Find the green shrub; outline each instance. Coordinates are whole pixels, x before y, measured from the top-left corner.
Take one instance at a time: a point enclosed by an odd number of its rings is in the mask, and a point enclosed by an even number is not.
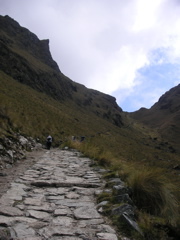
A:
[[[158,215],[164,217],[171,225],[176,225],[178,217],[178,202],[175,196],[175,192],[177,191],[177,186],[171,182],[163,170],[145,167],[140,168],[142,169],[136,169],[129,175],[128,179],[128,183],[132,189],[133,195],[133,200],[137,207],[143,211],[158,216]]]

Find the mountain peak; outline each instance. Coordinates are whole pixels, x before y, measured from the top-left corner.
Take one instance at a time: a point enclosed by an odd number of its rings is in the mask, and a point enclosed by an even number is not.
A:
[[[2,26],[0,30],[0,69],[9,76],[21,83],[26,85],[38,91],[46,94],[56,100],[61,101],[67,101],[79,108],[84,109],[86,107],[94,115],[107,120],[117,126],[122,126],[122,115],[121,117],[122,109],[117,104],[115,98],[106,94],[94,90],[88,89],[82,85],[74,82],[62,74],[57,64],[52,57],[49,48],[49,39],[40,40],[36,35],[25,28],[20,26],[17,22],[8,16],[4,17],[0,16],[0,25]]]
[[[160,97],[158,101],[149,109],[141,109],[135,112],[130,114],[133,118],[153,128],[156,128],[161,135],[168,139],[175,145],[177,149],[180,149],[180,124],[179,126],[180,118],[180,84],[172,88]]]
[[[152,108],[158,108],[162,110],[163,110],[163,109],[168,111],[172,113],[175,112],[179,111],[180,110],[180,106],[179,102],[180,98],[180,84],[178,85],[177,86],[172,88],[160,97],[159,100]]]
[[[49,41],[48,39],[44,40],[39,40],[39,39],[35,34],[31,32],[26,28],[22,27],[19,23],[10,17],[6,15],[7,16],[0,16],[0,20],[1,30],[0,28],[1,36],[1,41],[8,43],[10,47],[15,45],[16,50],[18,49],[23,50],[28,52],[36,58],[38,58],[38,59],[52,68],[57,71],[60,71],[58,66],[57,64],[52,58],[49,48]]]

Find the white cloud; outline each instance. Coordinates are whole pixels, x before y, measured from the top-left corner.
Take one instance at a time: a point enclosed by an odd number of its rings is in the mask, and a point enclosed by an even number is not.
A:
[[[159,7],[162,2],[162,0],[151,1],[141,0],[137,0],[136,3],[136,13],[135,20],[133,26],[133,30],[138,32],[143,30],[151,28],[156,24],[157,18],[157,12]]]
[[[117,90],[118,88],[123,89],[128,89],[132,87],[137,84],[134,80],[136,76],[136,69],[137,69],[143,65],[148,63],[146,56],[143,52],[138,52],[130,46],[125,46],[124,44],[124,46],[114,53],[113,57],[104,61],[102,60],[104,68],[98,69],[101,71],[96,72],[96,74],[92,76],[91,75],[90,83],[94,85],[96,89],[99,89],[105,91],[103,92],[111,93]],[[103,85],[102,83],[101,78],[103,78]]]
[[[138,73],[138,69],[156,64],[171,63],[178,64],[180,53],[180,4],[179,0],[158,0],[154,1],[146,0],[88,0],[25,0],[0,0],[1,7],[0,12],[3,15],[8,14],[24,26],[37,35],[41,39],[50,38],[50,48],[54,59],[58,64],[62,72],[70,78],[87,86],[110,94],[115,94],[116,99],[123,99],[118,96],[118,92],[124,92],[124,97],[130,96],[136,87],[142,84],[146,84],[145,78],[141,78]],[[153,56],[160,48],[163,52],[161,57],[156,58]],[[169,79],[173,84],[178,80]]]

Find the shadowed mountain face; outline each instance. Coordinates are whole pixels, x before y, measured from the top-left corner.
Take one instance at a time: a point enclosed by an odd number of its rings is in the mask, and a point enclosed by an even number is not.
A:
[[[101,118],[105,119],[119,127],[123,125],[121,114],[122,112],[121,108],[118,106],[114,97],[101,93],[97,91],[88,89],[82,85],[74,82],[62,74],[56,62],[52,58],[49,48],[49,40],[39,40],[37,36],[29,31],[28,29],[21,27],[18,23],[8,16],[0,16],[0,70],[9,76],[21,83],[27,85],[40,92],[45,93],[56,100],[63,102],[68,102],[68,104],[73,105],[79,108],[88,108],[88,111]]]
[[[174,89],[160,98],[159,102],[154,105],[150,110],[142,109],[134,113],[129,114],[125,114],[117,104],[115,98],[109,95],[88,88],[71,80],[62,73],[56,63],[52,58],[49,48],[49,40],[39,40],[38,37],[27,29],[22,27],[18,23],[8,16],[0,16],[0,86],[1,90],[0,95],[0,129],[15,129],[15,131],[21,131],[30,136],[42,137],[50,132],[57,136],[57,138],[76,134],[91,135],[102,133],[108,134],[106,140],[111,146],[120,149],[122,153],[130,158],[137,156],[138,159],[144,157],[149,150],[151,153],[153,148],[157,149],[158,142],[153,143],[154,133],[150,130],[144,130],[140,124],[136,125],[133,118],[134,118],[153,128],[157,128],[160,134],[172,142],[169,144],[178,146],[177,142],[179,138],[179,128],[178,124],[179,118],[179,90]],[[162,151],[173,152],[168,146],[163,147]],[[110,144],[111,140],[115,143]],[[142,156],[138,155],[142,152]]]
[[[166,138],[175,146],[177,150],[180,149],[180,83],[179,85],[171,89],[163,95],[160,98],[158,102],[153,105],[150,109],[141,108],[141,109],[135,112],[130,114],[133,118],[153,128],[156,128],[160,134]]]
[[[116,192],[114,186],[117,184],[117,196],[107,193],[100,196],[99,200],[106,201],[119,209],[131,199],[126,197],[123,201],[120,190],[122,181],[120,179],[127,181],[128,190],[124,192],[124,183],[122,188],[124,195],[132,194],[134,203],[144,211],[139,215],[141,219],[140,224],[147,222],[147,236],[151,239],[160,239],[154,238],[155,226],[162,230],[162,240],[167,229],[165,224],[176,219],[176,205],[176,199],[172,193],[178,191],[179,164],[180,132],[180,85],[165,93],[151,109],[142,109],[133,113],[124,113],[117,104],[115,98],[106,94],[88,88],[71,80],[62,73],[49,52],[49,40],[39,40],[37,36],[21,26],[8,16],[0,17],[0,166],[7,166],[23,156],[20,139],[31,139],[34,144],[35,139],[44,145],[46,138],[49,134],[53,136],[53,147],[68,146],[79,149],[84,155],[94,159],[95,168],[99,169],[99,163],[106,167],[111,167],[111,171],[106,172],[106,177],[109,182],[108,187],[113,187],[112,193]],[[177,182],[177,187],[169,183],[171,176],[173,181]],[[155,213],[153,217],[149,218],[150,212]],[[23,145],[27,150],[32,148],[29,146]],[[108,204],[107,215],[111,209]],[[163,177],[166,173],[168,181]],[[157,216],[158,212],[162,212],[161,216]],[[82,167],[82,161],[79,157],[79,161]],[[59,156],[55,156],[59,162]],[[144,215],[146,210],[148,215]]]
[[[55,70],[59,71],[59,68],[56,62],[52,59],[51,54],[49,50],[49,40],[42,40],[40,41],[36,35],[32,33],[27,29],[22,27],[18,23],[8,16],[4,17],[0,16],[1,29],[1,43],[5,45],[12,50],[14,50],[21,55],[23,55],[23,51],[30,54],[31,55],[45,64],[46,64]]]

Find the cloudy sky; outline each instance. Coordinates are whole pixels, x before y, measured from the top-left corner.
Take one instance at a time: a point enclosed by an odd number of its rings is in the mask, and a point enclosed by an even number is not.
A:
[[[59,66],[61,71],[67,76],[76,82],[84,84],[87,88],[92,88],[116,97],[117,103],[122,107],[124,111],[133,111],[137,110],[141,107],[149,108],[157,101],[162,94],[180,83],[180,0],[70,0],[0,0],[0,15],[8,15],[18,21],[20,25],[27,28],[38,36],[39,39],[49,39],[52,56]]]

